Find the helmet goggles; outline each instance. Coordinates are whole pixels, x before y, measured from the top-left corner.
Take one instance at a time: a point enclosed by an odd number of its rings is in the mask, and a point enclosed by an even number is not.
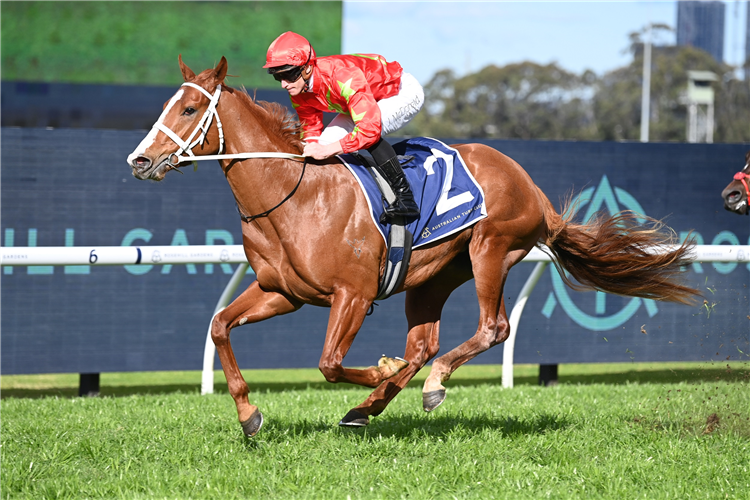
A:
[[[294,66],[288,65],[286,66],[276,67],[268,69],[268,73],[273,75],[274,79],[279,82],[283,80],[292,83],[297,81],[301,77],[303,69],[303,66]]]

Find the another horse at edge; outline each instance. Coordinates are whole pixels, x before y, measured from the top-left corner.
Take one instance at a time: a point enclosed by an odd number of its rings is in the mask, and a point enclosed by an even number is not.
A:
[[[241,212],[247,216],[241,224],[245,254],[258,278],[227,307],[213,317],[211,332],[245,436],[255,436],[263,422],[262,412],[248,398],[249,390],[233,353],[229,333],[234,328],[292,312],[307,304],[331,308],[319,368],[327,381],[353,383],[374,389],[370,396],[349,411],[338,424],[348,426],[363,426],[380,413],[424,365],[438,354],[441,311],[450,294],[462,284],[474,278],[480,311],[477,331],[465,342],[435,359],[423,388],[423,410],[432,411],[444,401],[447,392],[443,384],[458,367],[508,338],[510,331],[503,291],[509,270],[535,246],[544,244],[570,287],[689,304],[699,292],[679,282],[680,267],[689,264],[693,241],[675,244],[674,234],[658,221],[628,212],[598,218],[580,225],[561,215],[518,163],[492,148],[479,144],[454,145],[484,192],[488,217],[439,241],[414,250],[406,278],[397,292],[406,292],[405,307],[408,326],[404,359],[384,357],[375,365],[362,369],[346,368],[342,363],[374,300],[386,259],[386,246],[369,214],[367,202],[352,174],[335,158],[322,161],[277,158],[227,159],[218,160]],[[197,75],[178,58],[185,83],[167,103],[155,127],[127,159],[135,178],[161,181],[167,172],[190,163],[176,160],[187,145],[191,155],[213,155],[225,148],[227,154],[258,152],[300,154],[302,149],[297,120],[281,105],[254,101],[247,93],[224,85],[228,64],[224,57],[216,66]],[[363,242],[356,253],[346,240]],[[214,113],[216,120],[200,118]],[[652,246],[666,250],[654,253]]]
[[[733,179],[722,192],[721,195],[724,201],[724,206],[726,210],[742,215],[748,215],[750,212],[748,205],[748,198],[750,198],[750,186],[747,184],[750,179],[750,150],[746,154],[744,168],[735,174]]]

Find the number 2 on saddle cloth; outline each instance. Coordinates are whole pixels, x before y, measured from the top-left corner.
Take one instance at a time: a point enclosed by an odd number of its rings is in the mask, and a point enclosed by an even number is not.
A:
[[[420,218],[408,221],[381,222],[383,211],[383,197],[393,196],[386,183],[377,181],[378,174],[363,157],[355,154],[339,155],[340,159],[356,178],[368,201],[371,215],[388,248],[388,258],[376,299],[383,300],[392,294],[401,284],[407,273],[411,249],[440,240],[477,222],[487,216],[483,192],[456,150],[434,139],[420,137],[407,140],[394,145],[394,150],[401,156],[412,158],[402,167],[412,190],[415,200],[420,207]]]

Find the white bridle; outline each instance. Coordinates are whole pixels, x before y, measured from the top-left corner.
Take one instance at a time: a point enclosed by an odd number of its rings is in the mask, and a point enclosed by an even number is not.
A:
[[[264,158],[305,159],[303,155],[279,152],[259,152],[228,154],[221,154],[224,149],[224,138],[222,125],[216,108],[221,94],[221,85],[217,85],[215,93],[212,95],[200,86],[190,82],[186,82],[181,86],[190,86],[202,92],[210,101],[208,106],[201,119],[186,141],[181,138],[159,120],[152,127],[162,132],[175,142],[179,147],[177,152],[170,154],[167,160],[168,165],[175,169],[181,162],[204,160],[239,159]],[[220,144],[218,154],[197,156],[192,151],[193,147],[203,144],[214,117],[218,128]],[[180,156],[185,152],[190,156]]]

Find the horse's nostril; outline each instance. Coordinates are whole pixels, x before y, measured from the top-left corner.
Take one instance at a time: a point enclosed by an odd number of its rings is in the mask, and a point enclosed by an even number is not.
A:
[[[151,164],[151,160],[145,157],[141,156],[139,156],[132,160],[131,165],[135,168],[141,169],[148,168]]]

